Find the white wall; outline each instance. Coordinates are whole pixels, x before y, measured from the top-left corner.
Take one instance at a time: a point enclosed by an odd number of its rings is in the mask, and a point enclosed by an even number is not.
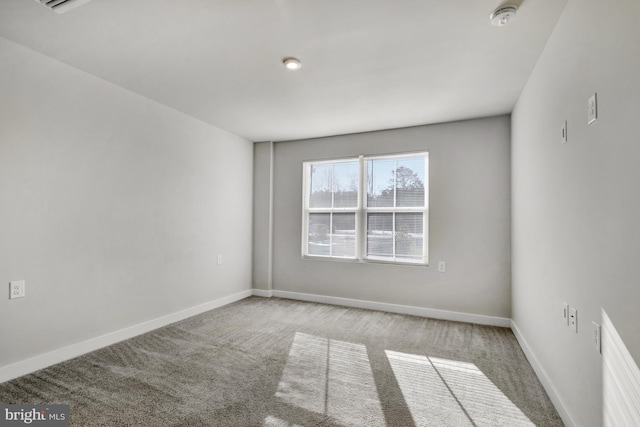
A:
[[[509,159],[510,123],[508,115],[483,119],[386,131],[280,143],[275,144],[274,181],[273,290],[370,301],[506,318],[510,318],[510,176]],[[362,154],[390,153],[428,149],[430,154],[430,267],[367,264],[301,259],[302,162]],[[447,261],[447,273],[437,273],[437,260]]]
[[[252,143],[0,38],[0,285],[0,367],[190,307],[251,289]],[[26,299],[8,300],[8,281],[26,279]],[[223,254],[223,265],[216,265],[216,254]]]
[[[591,347],[591,321],[600,322],[601,308],[605,309],[638,364],[640,360],[640,169],[640,21],[640,3],[633,0],[570,0],[553,33],[512,114],[513,319],[550,382],[573,424],[584,427],[601,425],[601,356]],[[565,301],[578,309],[579,330],[577,335],[563,324],[561,303]],[[594,92],[598,92],[599,118],[593,125],[587,125],[587,100]],[[560,144],[560,127],[564,120],[568,121],[568,144]]]

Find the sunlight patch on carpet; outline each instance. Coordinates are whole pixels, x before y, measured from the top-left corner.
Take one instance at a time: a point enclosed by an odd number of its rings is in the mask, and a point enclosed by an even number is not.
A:
[[[447,425],[489,427],[503,426],[508,427],[535,427],[528,417],[473,364],[451,360],[390,351],[385,351],[402,393],[417,427]]]
[[[263,427],[303,427],[299,425],[291,423],[288,422],[279,418],[270,415],[266,417],[262,426]]]
[[[297,332],[290,349],[286,365],[277,389],[276,396],[284,402],[315,413],[325,415],[345,426],[360,426],[365,425],[373,427],[386,425],[366,349],[364,345],[323,338]]]

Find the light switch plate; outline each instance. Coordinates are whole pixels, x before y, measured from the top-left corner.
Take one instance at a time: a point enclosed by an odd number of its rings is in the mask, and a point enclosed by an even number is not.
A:
[[[562,123],[561,130],[561,143],[565,144],[568,140],[567,133],[567,122],[566,120]]]
[[[597,93],[595,93],[589,98],[588,103],[588,124],[590,124],[594,123],[597,119]]]

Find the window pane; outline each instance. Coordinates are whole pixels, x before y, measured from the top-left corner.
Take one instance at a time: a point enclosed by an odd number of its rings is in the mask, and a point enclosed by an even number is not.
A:
[[[334,207],[357,207],[358,197],[358,161],[352,162],[343,162],[335,164],[334,173]]]
[[[309,207],[313,208],[326,207],[331,207],[332,201],[332,196],[331,192],[332,186],[332,176],[333,164],[312,164],[310,167],[310,184]]]
[[[396,213],[395,221],[396,231],[395,229],[396,255],[400,257],[414,258],[421,259],[423,256],[423,213]]]
[[[367,255],[372,256],[384,256],[393,257],[393,213],[369,213],[367,216]]]
[[[424,157],[411,157],[397,160],[396,179],[396,205],[399,207],[418,207],[425,206],[425,161]]]
[[[330,256],[330,213],[309,213],[308,236],[308,255],[321,255]]]
[[[394,207],[394,167],[395,161],[392,159],[374,159],[372,160],[367,160],[367,206],[372,207]]]
[[[349,257],[354,258],[356,254],[355,213],[333,213],[332,236],[332,256],[341,257]]]

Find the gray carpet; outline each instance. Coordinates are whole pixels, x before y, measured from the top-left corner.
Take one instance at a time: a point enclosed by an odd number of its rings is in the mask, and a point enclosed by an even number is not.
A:
[[[312,303],[253,297],[191,318],[0,385],[0,403],[70,403],[73,426],[386,426],[563,426],[562,422],[509,329],[468,324]]]

